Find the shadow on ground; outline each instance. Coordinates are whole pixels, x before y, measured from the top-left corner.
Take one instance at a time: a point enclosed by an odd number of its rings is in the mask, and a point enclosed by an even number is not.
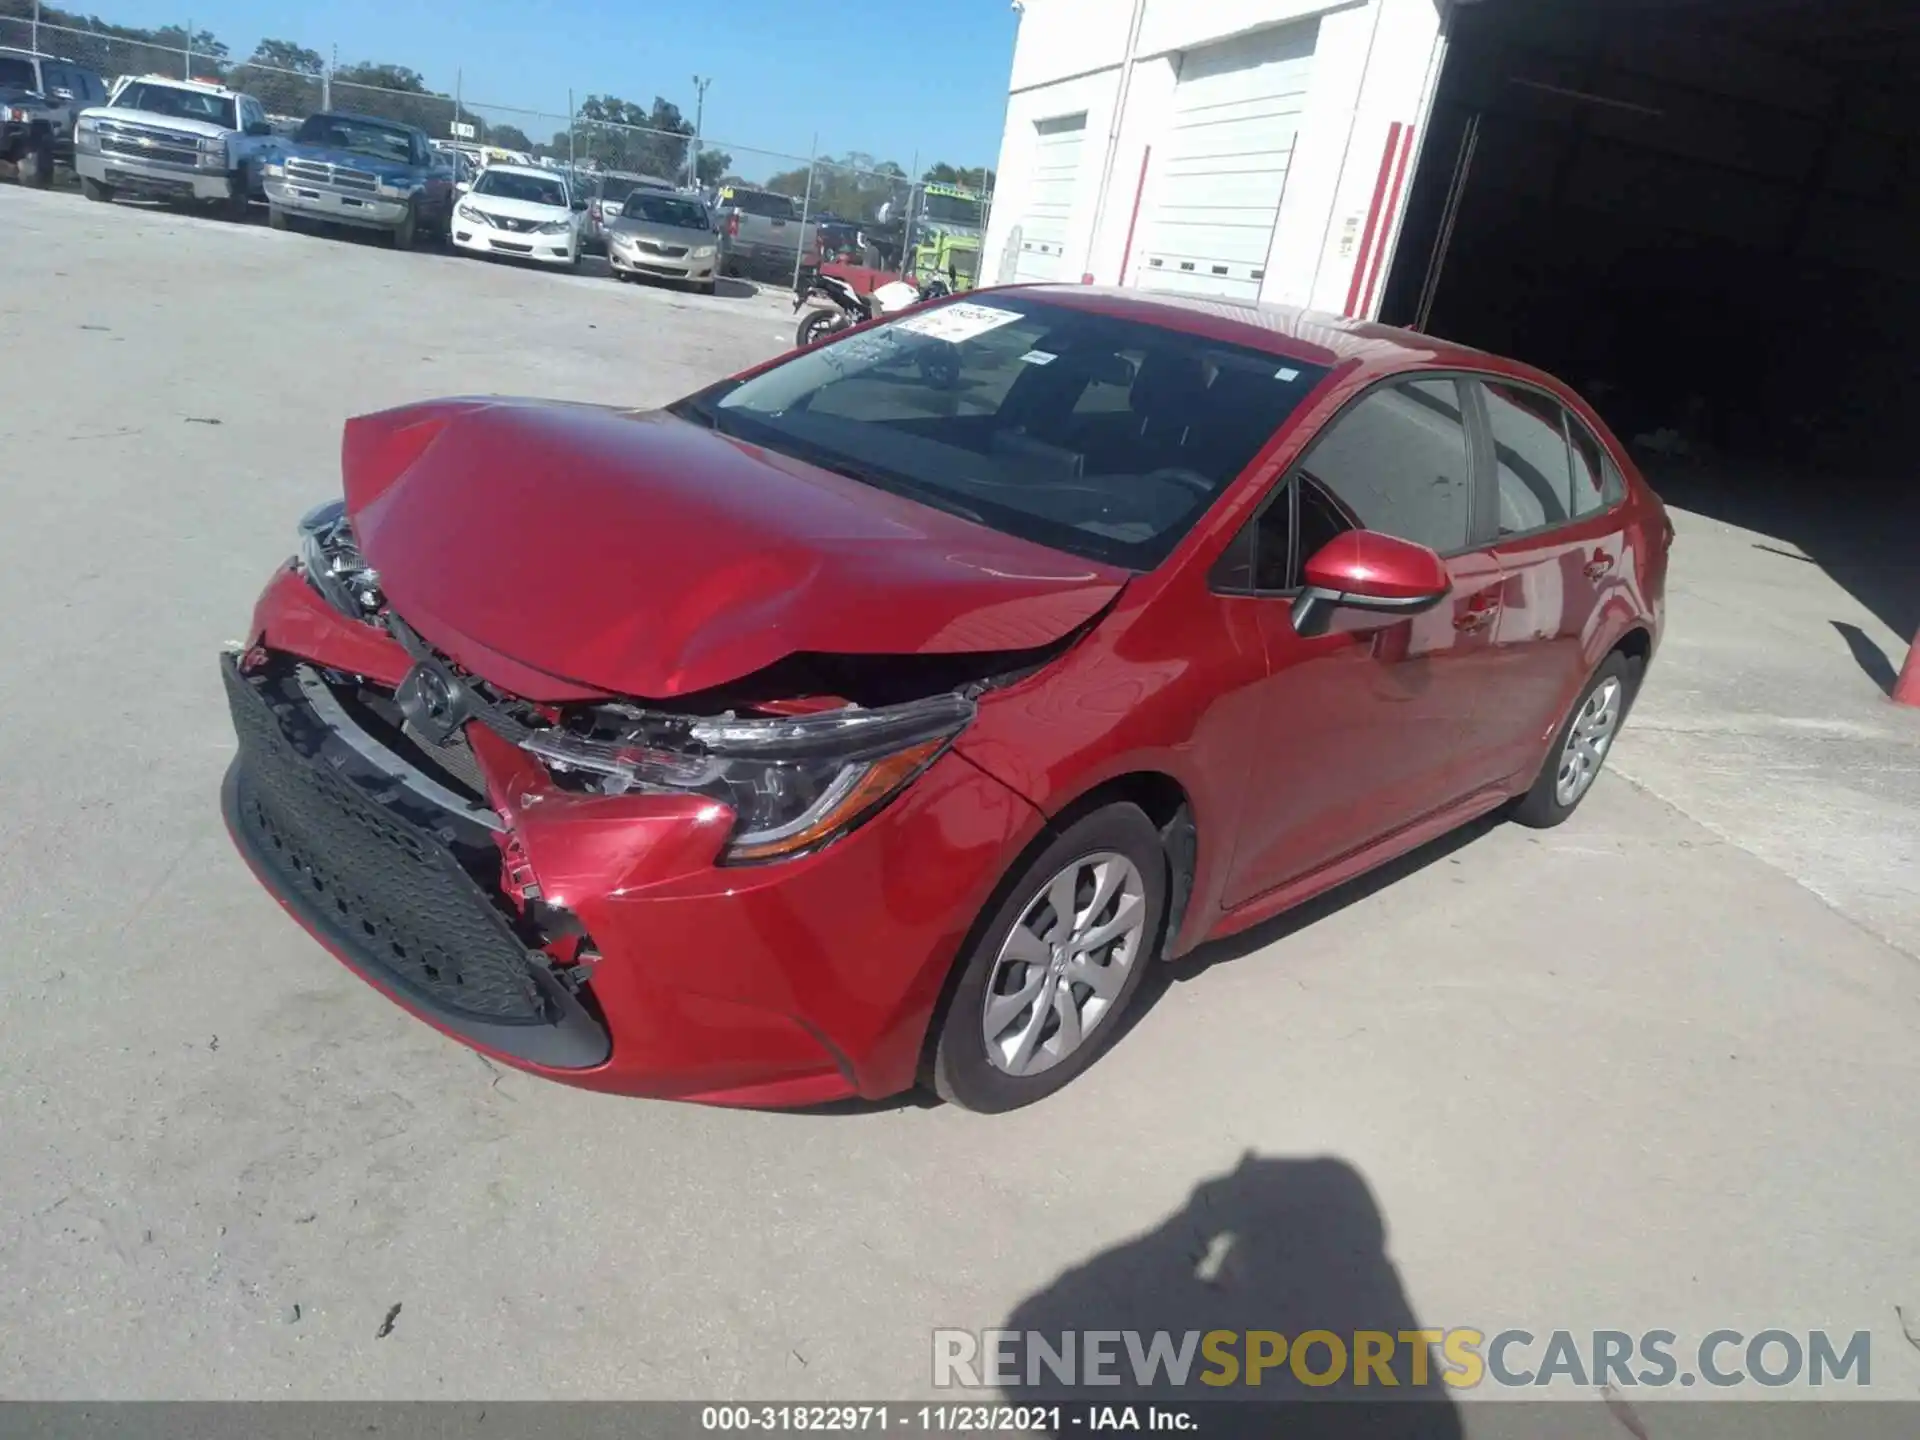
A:
[[[1814,563],[1905,642],[1920,632],[1920,564],[1914,560],[1916,531],[1920,531],[1920,492],[1909,481],[1875,481],[1853,475],[1823,479],[1819,465],[1786,466],[1726,459],[1708,464],[1666,464],[1644,461],[1649,480],[1668,504],[1767,536],[1782,544],[1756,544],[1755,549],[1784,563]]]
[[[1386,1228],[1370,1188],[1357,1170],[1339,1158],[1265,1158],[1248,1152],[1234,1169],[1197,1184],[1183,1207],[1151,1231],[1101,1252],[1063,1273],[1019,1304],[1003,1323],[1019,1335],[1011,1355],[1021,1383],[999,1386],[1014,1403],[1200,1403],[1209,1407],[1200,1430],[1206,1435],[1359,1434],[1423,1440],[1454,1440],[1463,1433],[1458,1412],[1440,1378],[1440,1355],[1423,1340],[1399,1337],[1422,1328],[1385,1248]],[[1051,1354],[1076,1346],[1075,1381],[1085,1381],[1087,1331],[1123,1332],[1111,1345],[1116,1384],[1064,1383],[1027,1335],[1036,1334]],[[1138,1367],[1123,1336],[1131,1330],[1141,1355],[1150,1359],[1155,1332],[1165,1332],[1175,1355],[1194,1337],[1184,1384],[1171,1379],[1166,1365]],[[1353,1385],[1355,1336],[1361,1333],[1399,1383],[1389,1389],[1376,1366],[1364,1388]],[[1201,1377],[1228,1375],[1221,1354],[1233,1359],[1232,1383],[1208,1384]],[[1258,1386],[1249,1384],[1248,1358],[1263,1356]],[[1338,1369],[1334,1383],[1308,1386],[1299,1376],[1322,1377]],[[1234,1332],[1231,1341],[1214,1336],[1210,1355],[1199,1338],[1217,1331]],[[1304,1402],[1285,1413],[1269,1409],[1273,1401]]]

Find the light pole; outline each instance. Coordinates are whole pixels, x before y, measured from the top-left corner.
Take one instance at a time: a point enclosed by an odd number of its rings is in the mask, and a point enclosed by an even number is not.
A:
[[[30,50],[36,55],[39,51],[39,42],[38,33],[40,26],[40,0],[34,0],[31,27]]]
[[[698,169],[705,92],[712,81],[712,77],[702,77],[696,74],[691,78],[696,91],[696,113],[694,133],[689,158],[689,188],[698,189],[700,184]]]

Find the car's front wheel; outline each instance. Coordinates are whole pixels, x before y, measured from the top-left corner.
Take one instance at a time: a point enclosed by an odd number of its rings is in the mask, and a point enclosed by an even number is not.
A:
[[[1617,736],[1640,680],[1642,661],[1615,651],[1600,665],[1574,703],[1532,787],[1514,807],[1513,819],[1532,828],[1551,828],[1569,817],[1589,792]]]
[[[417,204],[410,202],[400,223],[391,233],[391,246],[397,250],[411,250],[415,247],[420,231],[420,224]]]
[[[1116,803],[1082,816],[1031,860],[959,962],[961,969],[936,1025],[931,1080],[940,1097],[971,1110],[997,1113],[1033,1103],[1060,1089],[1091,1065],[1111,1043],[1158,947],[1168,888],[1168,861],[1159,835],[1147,815],[1131,803]]]
[[[102,182],[83,177],[81,181],[82,193],[88,201],[103,203],[111,202],[114,196],[113,188]]]
[[[50,134],[40,134],[33,137],[28,151],[18,164],[17,177],[20,184],[29,188],[45,189],[50,187],[54,178],[55,162],[54,140]]]

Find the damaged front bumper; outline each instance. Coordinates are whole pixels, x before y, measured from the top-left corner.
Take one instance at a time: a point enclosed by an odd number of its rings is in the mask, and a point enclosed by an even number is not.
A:
[[[704,795],[594,793],[480,722],[469,722],[451,760],[410,745],[353,708],[356,695],[393,696],[416,661],[386,628],[341,614],[291,565],[268,583],[242,656],[222,661],[240,749],[224,787],[228,826],[257,877],[299,921],[361,977],[442,1031],[508,1063],[567,1083],[627,1094],[741,1105],[794,1105],[894,1093],[915,1083],[925,1033],[953,956],[1010,860],[1040,829],[1038,811],[953,749],[938,756],[894,802],[836,844],[772,864],[724,864],[734,816]]]
[[[501,865],[495,838],[506,828],[496,813],[388,749],[354,721],[316,670],[297,663],[266,664],[245,675],[235,657],[223,657],[221,667],[239,747],[223,783],[222,808],[232,837],[256,875],[285,907],[356,972],[445,1031],[528,1064],[558,1070],[587,1070],[604,1064],[612,1051],[608,1030],[578,993],[582,987],[540,947],[546,937],[511,925],[494,877]]]

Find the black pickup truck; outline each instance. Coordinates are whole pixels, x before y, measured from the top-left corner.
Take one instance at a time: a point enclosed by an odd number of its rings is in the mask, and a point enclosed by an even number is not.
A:
[[[106,88],[99,74],[71,61],[26,50],[0,47],[0,160],[13,167],[22,185],[43,188],[51,183],[56,164],[73,164],[75,118],[80,110],[105,102]]]

